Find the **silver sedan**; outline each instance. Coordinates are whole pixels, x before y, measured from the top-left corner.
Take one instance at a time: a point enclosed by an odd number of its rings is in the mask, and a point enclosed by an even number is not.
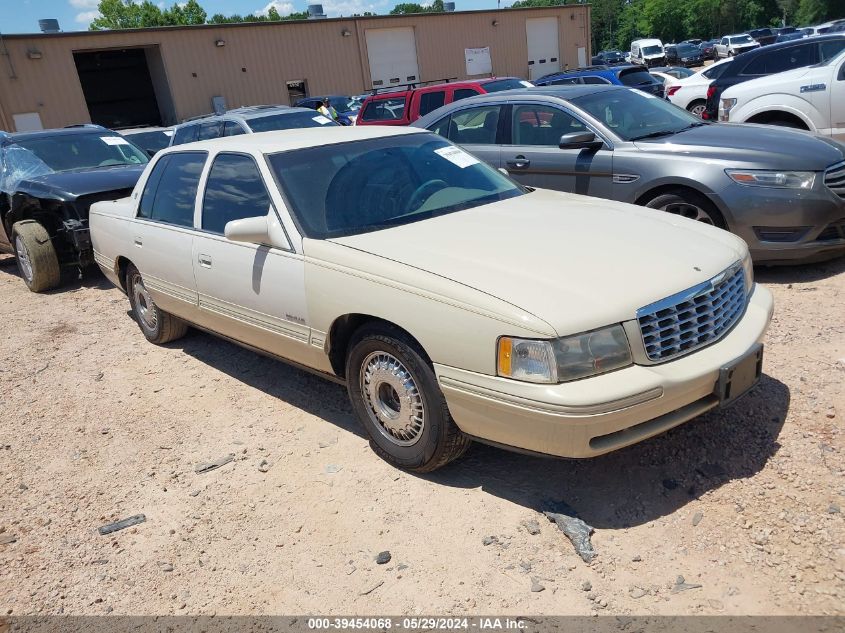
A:
[[[845,144],[797,131],[765,126],[706,123],[661,99],[622,87],[586,85],[506,91],[457,101],[433,112],[413,124],[435,131],[496,167],[507,169],[512,177],[523,184],[633,203],[673,213],[727,229],[742,237],[749,244],[755,262],[803,262],[845,255]]]

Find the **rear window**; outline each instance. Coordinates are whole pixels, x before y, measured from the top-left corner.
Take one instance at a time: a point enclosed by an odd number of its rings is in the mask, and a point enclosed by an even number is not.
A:
[[[173,145],[176,145],[193,142],[197,140],[197,136],[199,125],[189,125],[180,127],[175,130],[172,142]]]
[[[483,90],[487,93],[491,93],[501,91],[528,87],[532,87],[531,83],[523,80],[515,79],[502,79],[487,82],[482,85]]]
[[[361,121],[374,121],[399,120],[404,117],[406,102],[406,96],[398,96],[389,98],[373,100],[366,105],[361,115]]]
[[[656,79],[651,74],[644,70],[638,69],[632,69],[628,71],[619,73],[619,78],[623,85],[631,87],[655,83]]]
[[[155,165],[143,191],[138,216],[178,226],[193,227],[194,208],[200,176],[207,156],[205,152],[180,152],[166,155]]]
[[[261,132],[303,128],[310,128],[328,126],[337,124],[326,117],[319,114],[315,111],[309,111],[307,112],[291,112],[254,118],[247,120],[247,124],[253,132],[257,133]]]
[[[730,62],[725,62],[720,64],[712,66],[706,70],[702,72],[702,75],[707,78],[713,80],[717,79],[723,74]]]

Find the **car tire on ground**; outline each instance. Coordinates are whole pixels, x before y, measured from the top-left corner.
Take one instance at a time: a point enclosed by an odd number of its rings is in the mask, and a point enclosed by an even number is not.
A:
[[[346,372],[348,391],[355,413],[369,436],[373,450],[381,457],[393,465],[416,472],[431,472],[462,456],[471,444],[470,438],[463,434],[453,421],[433,370],[416,345],[404,332],[384,324],[364,325],[354,336],[347,355]]]
[[[35,220],[22,220],[14,224],[12,228],[12,242],[16,257],[19,272],[30,291],[38,293],[46,291],[59,286],[61,279],[61,272],[56,252],[46,228]]]
[[[184,321],[159,308],[155,303],[144,285],[143,278],[135,266],[130,264],[127,268],[126,275],[126,287],[133,316],[147,340],[155,344],[164,344],[180,338],[186,334],[189,326]]]
[[[687,109],[690,113],[699,118],[702,118],[702,114],[706,109],[706,101],[700,99],[692,102],[688,104]]]
[[[724,229],[728,228],[720,212],[706,197],[699,193],[685,188],[676,188],[662,193],[645,202],[646,207],[671,213],[718,227]]]

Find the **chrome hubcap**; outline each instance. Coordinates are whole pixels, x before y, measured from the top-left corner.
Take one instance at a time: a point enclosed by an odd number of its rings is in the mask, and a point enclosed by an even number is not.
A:
[[[401,446],[411,446],[420,439],[425,423],[425,412],[421,395],[413,377],[404,365],[392,355],[384,352],[374,352],[365,358],[360,373],[360,384],[369,416],[383,435],[394,444]]]
[[[705,109],[705,105],[701,104],[698,104],[689,110],[691,114],[699,118],[701,118],[703,113]]]
[[[20,236],[16,236],[15,242],[16,256],[22,273],[27,282],[31,282],[33,277],[32,266],[27,250]]]
[[[683,202],[673,203],[663,206],[661,210],[690,219],[713,225],[715,224],[712,218],[707,212],[693,204]]]
[[[143,284],[141,276],[136,274],[132,280],[132,289],[135,308],[137,314],[141,321],[151,330],[155,329],[157,321],[155,306],[154,302]]]

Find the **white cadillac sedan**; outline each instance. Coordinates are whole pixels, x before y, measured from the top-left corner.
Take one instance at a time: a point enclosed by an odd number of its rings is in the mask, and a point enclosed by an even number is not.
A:
[[[356,413],[379,454],[395,466],[430,472],[463,454],[472,439],[555,456],[592,457],[651,437],[713,408],[733,403],[761,377],[763,337],[773,311],[771,293],[755,284],[747,246],[730,233],[673,215],[605,200],[522,187],[439,136],[414,128],[338,127],[239,136],[172,147],[156,154],[128,199],[94,204],[89,223],[96,261],[110,280],[127,293],[133,314],[147,339],[160,345],[184,335],[189,324],[345,383]]]

